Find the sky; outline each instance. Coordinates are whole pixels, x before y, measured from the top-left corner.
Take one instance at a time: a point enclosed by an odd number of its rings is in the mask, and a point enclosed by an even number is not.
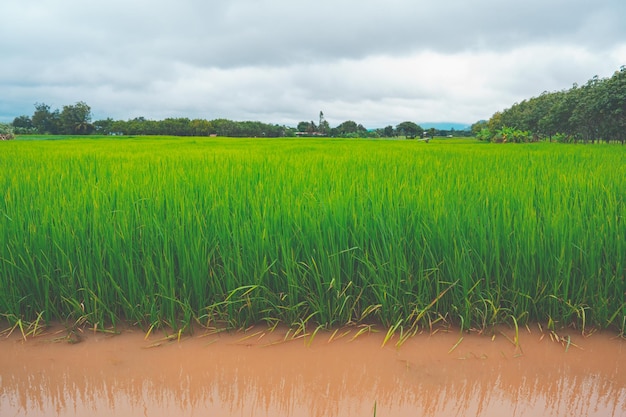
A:
[[[45,103],[53,109],[83,101],[91,107],[94,120],[109,118],[124,120],[140,117],[156,120],[172,117],[244,120],[295,126],[301,121],[317,121],[321,110],[332,127],[350,119],[372,129],[402,123],[453,122],[469,125],[525,99],[585,83],[594,76],[609,77],[626,63],[626,1],[622,0],[233,0],[1,0],[0,15],[0,122],[10,122],[17,116],[34,114],[34,103]]]

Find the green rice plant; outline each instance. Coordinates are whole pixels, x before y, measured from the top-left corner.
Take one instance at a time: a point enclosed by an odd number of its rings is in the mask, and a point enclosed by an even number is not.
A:
[[[6,337],[9,337],[15,330],[19,329],[21,336],[25,340],[30,336],[35,336],[41,333],[45,327],[45,325],[42,321],[42,317],[43,313],[39,313],[34,321],[30,322],[26,322],[19,318],[17,318],[13,315],[4,315],[6,320],[9,324],[9,327],[1,332],[0,331],[0,335],[6,333]]]
[[[617,145],[586,147],[537,143],[506,147],[469,141],[420,143],[401,141],[306,139],[142,138],[61,139],[57,140],[18,140],[0,143],[0,312],[10,325],[56,320],[83,323],[102,329],[124,322],[154,328],[190,329],[192,324],[245,328],[254,323],[285,324],[313,338],[318,329],[355,325],[381,324],[388,329],[386,341],[398,334],[400,341],[435,322],[481,330],[514,320],[517,326],[537,322],[588,329],[608,327],[623,331],[626,320],[626,194],[625,149]]]

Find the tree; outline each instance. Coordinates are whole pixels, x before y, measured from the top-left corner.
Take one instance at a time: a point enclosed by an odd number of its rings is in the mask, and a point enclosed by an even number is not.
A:
[[[76,103],[75,105],[69,105],[63,106],[63,109],[60,115],[60,121],[63,134],[89,134],[94,130],[94,126],[91,123],[91,108],[85,103],[81,101]]]
[[[339,125],[338,125],[336,129],[340,136],[341,135],[353,134],[357,133],[358,127],[357,123],[353,121],[349,120],[345,121]]]
[[[492,132],[495,132],[503,127],[504,125],[502,121],[502,112],[497,111],[491,118],[490,118],[487,124],[487,129]]]
[[[410,121],[406,121],[397,125],[396,129],[399,134],[404,136],[408,139],[412,139],[422,136],[423,132],[423,128],[415,123]]]
[[[389,125],[390,126],[386,126],[383,130],[383,135],[386,137],[393,137],[396,135],[393,126]]]
[[[33,126],[31,118],[29,116],[23,115],[24,116],[19,116],[14,119],[12,123],[12,126],[16,134],[27,134],[34,133],[37,131]]]
[[[50,106],[44,103],[35,103],[35,111],[31,119],[33,127],[41,134],[57,134],[60,130],[60,116],[58,110],[51,111]]]
[[[616,71],[612,77],[607,82],[607,95],[602,106],[602,110],[610,121],[611,129],[610,135],[614,137],[624,145],[626,141],[626,66],[622,66],[619,71]]]
[[[158,124],[160,128],[159,134],[169,135],[174,136],[190,136],[191,134],[190,123],[192,122],[187,118],[166,118]]]
[[[329,133],[330,131],[330,126],[327,120],[325,120],[324,115],[322,111],[320,111],[319,117],[318,132],[321,134],[325,135]]]
[[[33,127],[32,121],[30,117],[25,115],[21,115],[23,116],[19,116],[14,119],[12,124],[14,128],[21,128],[28,129]]]
[[[493,140],[494,135],[487,127],[483,128],[475,134],[475,137],[480,141],[491,142],[492,138]]]
[[[555,139],[560,142],[585,142],[596,143],[602,140],[607,142],[616,141],[626,143],[626,67],[621,67],[611,78],[600,78],[596,75],[584,85],[579,87],[576,83],[570,90],[551,93],[545,92],[539,96],[515,104],[509,108],[495,113],[487,123],[487,130],[502,139],[502,132],[510,132],[506,129],[521,133],[513,136],[514,140],[537,140],[544,138]]]
[[[14,138],[14,132],[12,126],[7,124],[1,123],[0,124],[0,140],[10,140]]]
[[[314,122],[300,121],[297,126],[297,131],[303,133],[310,132],[312,128],[311,124]]]
[[[483,129],[487,129],[488,128],[487,121],[485,120],[481,120],[471,125],[471,131],[472,135],[477,136]]]
[[[206,120],[199,119],[195,119],[190,122],[190,133],[194,136],[209,136],[212,128],[211,123]]]
[[[236,130],[236,123],[230,120],[226,119],[217,119],[212,121],[213,128],[215,129],[214,133],[220,136],[235,136]]]
[[[112,118],[108,118],[103,120],[98,120],[93,123],[94,128],[96,133],[105,135],[109,135],[113,133],[117,133],[114,130],[114,126],[115,122]]]

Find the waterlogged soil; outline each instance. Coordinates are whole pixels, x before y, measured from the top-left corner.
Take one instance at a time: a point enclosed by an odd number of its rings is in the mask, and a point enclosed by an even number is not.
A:
[[[578,332],[565,330],[557,333],[523,330],[516,341],[514,330],[504,328],[487,335],[442,330],[413,336],[398,347],[396,337],[384,345],[385,333],[359,332],[360,328],[317,333],[313,339],[279,329],[271,332],[260,327],[243,332],[195,332],[194,336],[151,334],[147,339],[140,329],[127,329],[116,335],[83,331],[68,339],[64,330],[50,329],[35,337],[24,339],[17,332],[0,338],[0,416],[295,416],[447,416],[626,416],[626,341],[609,332],[583,336]]]

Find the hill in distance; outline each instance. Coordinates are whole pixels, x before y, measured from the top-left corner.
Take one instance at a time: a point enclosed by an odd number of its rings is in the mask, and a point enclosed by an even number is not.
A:
[[[427,129],[434,128],[438,130],[451,130],[453,129],[457,131],[468,130],[472,127],[470,125],[462,123],[448,122],[424,122],[417,124],[423,128],[423,129]]]

